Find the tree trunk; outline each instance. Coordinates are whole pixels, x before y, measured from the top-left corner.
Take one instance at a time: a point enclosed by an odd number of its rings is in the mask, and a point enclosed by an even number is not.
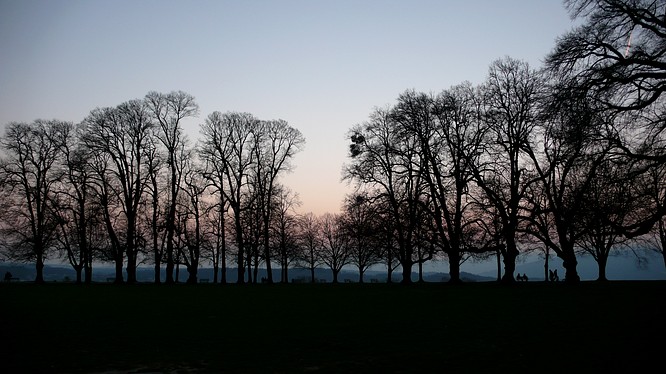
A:
[[[606,269],[608,256],[600,255],[597,260],[598,268],[598,276],[597,281],[601,281],[604,282],[608,280],[606,276]]]
[[[549,282],[549,253],[546,251],[544,267],[544,274],[545,282]]]
[[[311,265],[310,269],[311,275],[311,283],[316,283],[315,274],[315,267]]]
[[[37,256],[36,263],[36,274],[35,283],[40,284],[41,284],[45,283],[43,275],[44,261],[43,254],[42,256],[41,251],[39,251]]]
[[[198,282],[198,267],[194,264],[190,266],[187,266],[187,270],[189,275],[187,280],[187,284],[197,284]]]
[[[172,237],[171,243],[167,238],[166,251],[166,265],[165,270],[166,274],[165,283],[168,284],[174,284],[174,269],[175,265],[174,266],[173,249]]]
[[[218,283],[218,279],[219,265],[217,264],[216,263],[213,267],[214,272],[213,276],[214,275],[213,283],[216,284]]]
[[[85,281],[83,281],[87,284],[91,284],[92,282],[92,264],[90,260],[88,259],[86,259],[85,272]]]
[[[135,248],[135,234],[136,222],[135,218],[130,216],[127,223],[128,227],[127,231],[126,244],[127,266],[126,265],[127,275],[127,283],[133,284],[137,282],[136,274],[137,262],[137,254]]]
[[[237,261],[238,270],[237,279],[237,284],[243,284],[245,281],[245,270],[244,259],[245,253],[244,253],[241,220],[239,209],[235,209],[234,212],[235,217],[236,240],[238,248]]]
[[[503,260],[504,266],[504,275],[502,278],[502,283],[514,283],[515,281],[514,275],[516,264],[516,259],[519,253],[517,247],[515,240],[509,239],[506,242],[506,249]]]
[[[155,258],[154,275],[154,283],[156,284],[160,284],[161,282],[161,266],[160,262],[159,257],[156,252]]]
[[[127,264],[126,268],[127,274],[127,283],[133,284],[137,282],[136,273],[137,263],[136,254],[134,253],[134,249],[128,246],[127,255]]]
[[[580,283],[580,278],[577,272],[577,261],[574,255],[565,255],[564,253],[560,256],[563,261],[563,266],[565,270],[565,278],[564,280],[568,283]]]
[[[458,251],[451,250],[449,254],[449,277],[450,275],[449,283],[461,283],[460,272],[460,255]]]
[[[404,284],[411,284],[412,282],[411,276],[413,263],[410,261],[401,261],[402,269],[402,279],[401,283]]]
[[[333,269],[331,269],[332,271],[333,278],[332,283],[337,284],[338,282],[338,273],[340,272]]]
[[[81,264],[75,267],[74,267],[76,274],[76,284],[82,284],[82,277],[83,265]]]
[[[115,278],[114,283],[119,284],[123,283],[124,282],[123,275],[123,256],[122,252],[119,248],[115,257]]]
[[[220,273],[221,278],[220,280],[221,284],[226,284],[227,282],[227,270],[226,257],[224,256],[222,256],[221,263],[221,275]]]
[[[501,282],[502,276],[501,257],[501,251],[499,250],[498,249],[496,254],[497,268],[497,282]]]

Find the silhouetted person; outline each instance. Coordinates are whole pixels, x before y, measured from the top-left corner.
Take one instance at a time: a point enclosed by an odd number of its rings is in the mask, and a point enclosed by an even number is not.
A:
[[[528,277],[525,273],[522,278],[523,281],[527,282],[528,281]]]
[[[11,281],[12,275],[9,271],[7,271],[4,276],[4,281],[7,282]]]
[[[521,281],[523,280],[523,276],[519,273],[517,273],[516,279],[517,281]]]
[[[555,269],[553,275],[554,273],[554,281],[559,281],[559,277],[557,273],[557,269]]]

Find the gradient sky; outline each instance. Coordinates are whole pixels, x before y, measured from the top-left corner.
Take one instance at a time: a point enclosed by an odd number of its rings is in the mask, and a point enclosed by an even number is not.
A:
[[[483,82],[491,61],[506,56],[525,60],[536,69],[554,45],[555,39],[573,26],[560,0],[470,0],[466,1],[322,0],[171,1],[163,0],[0,0],[0,127],[12,121],[30,122],[39,118],[79,122],[95,107],[114,106],[128,100],[143,97],[148,91],[182,90],[195,96],[201,110],[199,117],[185,124],[193,142],[198,136],[198,126],[211,111],[247,111],[261,119],[284,119],[305,134],[306,148],[294,160],[295,170],[283,182],[300,195],[302,212],[338,212],[344,196],[352,188],[341,180],[341,170],[347,156],[346,132],[354,125],[366,120],[373,107],[391,104],[400,93],[408,89],[435,93],[467,80],[475,84]]]

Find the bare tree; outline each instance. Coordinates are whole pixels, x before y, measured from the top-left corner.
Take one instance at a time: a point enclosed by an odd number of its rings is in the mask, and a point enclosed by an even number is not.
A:
[[[533,133],[536,123],[536,110],[542,87],[542,81],[538,73],[530,68],[528,64],[511,58],[494,61],[489,70],[489,75],[482,88],[484,104],[484,119],[489,127],[486,139],[485,159],[479,165],[472,165],[476,182],[488,197],[488,201],[493,205],[500,219],[504,244],[501,250],[505,271],[502,280],[506,282],[514,282],[515,261],[519,253],[517,238],[525,194],[529,187],[538,180],[527,156],[533,145]]]
[[[168,207],[165,219],[166,239],[166,283],[173,283],[173,277],[174,263],[173,259],[174,249],[173,245],[178,197],[181,187],[181,182],[183,171],[183,156],[186,140],[182,126],[182,121],[189,117],[197,116],[199,108],[195,101],[193,96],[181,91],[164,94],[152,91],[145,96],[146,106],[158,128],[157,137],[166,150],[166,160],[169,176],[169,184]]]
[[[151,135],[152,123],[149,113],[143,101],[135,100],[120,104],[115,108],[94,109],[83,123],[85,135],[82,140],[92,152],[98,154],[97,174],[101,189],[102,206],[105,207],[107,228],[116,251],[123,249],[127,259],[127,283],[136,283],[136,272],[139,247],[137,246],[136,239],[139,210],[149,174],[144,171],[146,157],[146,143]],[[116,282],[122,282],[122,255],[116,253]],[[117,212],[113,211],[110,202],[117,196],[124,220],[115,219]],[[122,229],[125,237],[122,243],[117,238]],[[115,181],[110,180],[110,173]]]
[[[417,212],[426,188],[422,180],[423,161],[418,150],[418,140],[414,134],[403,130],[394,120],[390,108],[377,109],[372,112],[369,120],[362,125],[357,126],[350,131],[350,156],[353,162],[344,169],[344,178],[350,180],[365,188],[372,189],[377,192],[376,201],[384,204],[393,224],[395,242],[397,246],[396,254],[402,268],[402,282],[411,283],[415,237],[415,233],[418,225]]]
[[[203,159],[209,169],[206,173],[209,182],[214,184],[217,191],[224,200],[220,206],[228,204],[233,214],[233,222],[237,249],[238,283],[244,283],[245,269],[245,246],[243,234],[243,214],[253,203],[252,198],[247,195],[248,181],[248,174],[256,161],[254,150],[255,145],[254,130],[259,121],[248,113],[224,113],[214,112],[208,116],[201,128],[202,141],[200,151]]]
[[[338,275],[342,268],[349,263],[349,254],[348,243],[342,227],[341,217],[338,215],[328,213],[321,216],[322,240],[322,244],[320,257],[323,263],[331,269],[333,277],[333,283],[338,283]]]
[[[188,284],[194,284],[198,283],[198,272],[200,261],[202,248],[206,239],[202,229],[202,222],[206,208],[206,204],[203,200],[206,184],[201,172],[197,167],[195,162],[188,157],[186,159],[184,173],[183,178],[184,184],[183,188],[185,195],[180,207],[180,211],[182,230],[185,245],[181,249],[181,255],[189,275],[187,281]]]
[[[299,240],[301,249],[299,259],[310,271],[311,279],[312,284],[316,282],[315,273],[316,268],[321,264],[320,253],[319,249],[322,247],[321,236],[321,223],[317,216],[310,212],[299,217],[298,220]]]
[[[290,161],[302,147],[305,141],[300,131],[292,127],[285,120],[276,120],[274,121],[261,121],[255,130],[256,145],[254,149],[256,161],[254,165],[254,182],[257,195],[257,207],[262,218],[263,228],[262,236],[263,240],[263,256],[266,267],[268,283],[273,283],[271,264],[270,245],[269,246],[270,237],[269,232],[273,206],[272,201],[275,193],[277,177],[291,168]]]
[[[56,120],[37,120],[32,123],[11,123],[6,127],[6,131],[0,142],[5,155],[0,164],[0,180],[5,197],[12,200],[14,204],[8,204],[2,214],[5,221],[4,235],[8,238],[10,248],[9,257],[21,261],[34,261],[36,268],[36,283],[44,283],[43,272],[44,264],[58,229],[57,221],[53,205],[54,189],[61,176],[62,171],[57,168],[62,152],[63,144],[72,128],[71,124]]]
[[[61,247],[64,251],[67,259],[76,272],[76,283],[82,283],[82,271],[85,270],[85,283],[92,283],[93,247],[90,235],[101,222],[97,217],[99,205],[94,203],[91,198],[93,186],[91,165],[88,161],[88,152],[81,144],[73,126],[66,131],[66,138],[61,142],[62,152],[61,166],[64,177],[64,183],[60,183],[57,190],[57,202],[54,213],[57,214],[61,233],[57,237]]]
[[[276,249],[277,260],[281,267],[281,281],[286,284],[289,280],[288,275],[289,267],[299,259],[299,249],[298,227],[299,223],[298,218],[294,211],[300,204],[297,194],[286,187],[279,185],[275,186],[273,202],[274,208],[274,216],[271,223],[272,248]]]
[[[666,57],[663,46],[666,39],[666,3],[660,0],[566,0],[565,4],[572,17],[580,21],[580,25],[559,38],[553,51],[546,58],[546,68],[577,83],[603,108],[622,122],[624,136],[614,138],[616,149],[612,152],[618,152],[636,160],[648,161],[658,168],[666,159],[666,136],[663,118],[666,114],[663,94],[666,88]],[[659,204],[662,208],[631,222],[626,222],[620,229],[625,235],[633,238],[650,232],[652,228],[666,213],[666,204]]]
[[[368,197],[362,194],[356,194],[347,197],[344,206],[344,212],[341,217],[342,227],[343,231],[347,237],[349,258],[349,262],[357,267],[359,272],[359,282],[363,284],[365,271],[371,266],[380,262],[381,254],[377,247],[378,226],[379,226],[377,211]]]

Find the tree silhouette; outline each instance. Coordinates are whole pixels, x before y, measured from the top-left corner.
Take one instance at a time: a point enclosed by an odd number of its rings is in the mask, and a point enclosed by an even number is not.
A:
[[[0,164],[0,176],[4,198],[11,202],[2,213],[5,219],[4,234],[8,239],[10,248],[9,257],[23,261],[35,261],[36,271],[35,283],[44,283],[43,272],[44,264],[52,244],[58,232],[57,215],[54,214],[54,198],[56,183],[61,179],[61,171],[56,168],[62,152],[64,142],[72,128],[71,124],[55,120],[37,120],[30,124],[16,122],[8,124],[5,134],[0,141],[5,154]]]

